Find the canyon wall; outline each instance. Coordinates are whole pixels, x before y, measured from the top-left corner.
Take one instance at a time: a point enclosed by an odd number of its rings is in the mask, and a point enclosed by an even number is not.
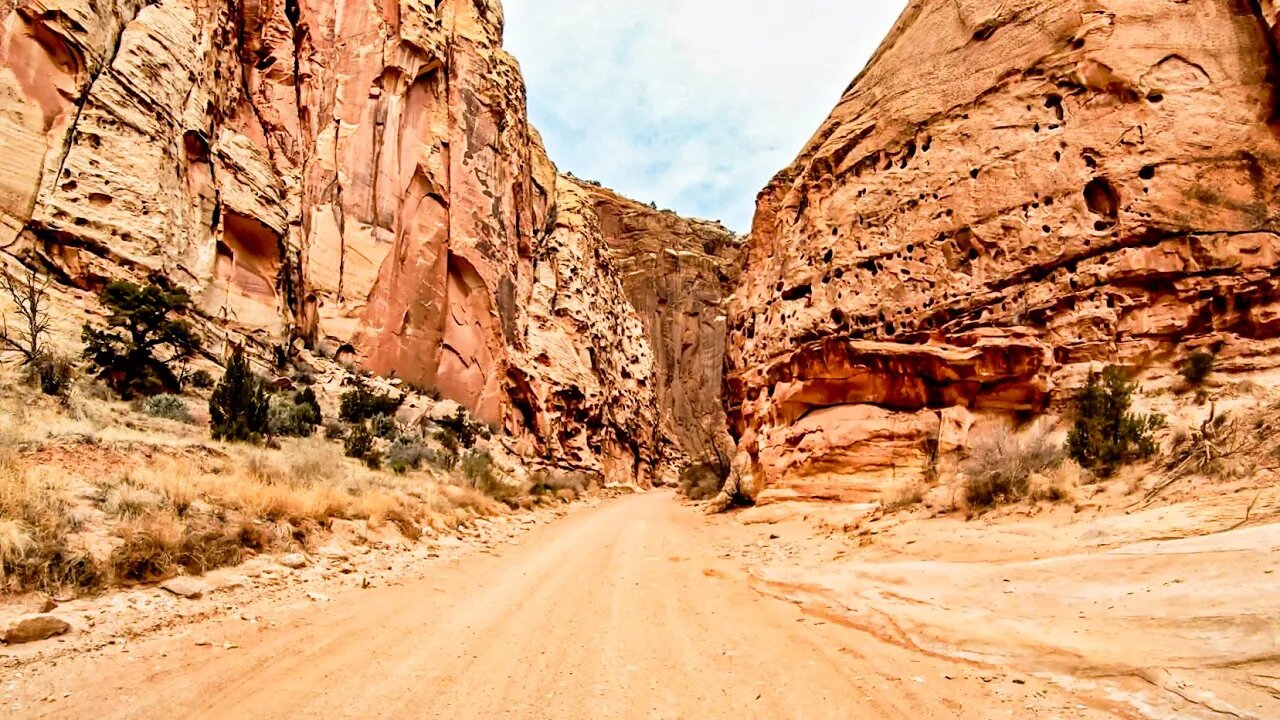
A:
[[[501,51],[502,12],[497,2],[403,0],[399,3],[280,0],[249,3],[182,0],[93,2],[78,0],[57,3],[19,2],[6,15],[0,58],[5,114],[0,119],[0,148],[23,155],[21,162],[6,161],[0,183],[0,244],[14,254],[35,255],[70,283],[91,288],[115,277],[160,274],[190,290],[205,314],[238,331],[289,341],[299,337],[358,357],[366,368],[422,386],[435,386],[491,422],[502,422],[504,362],[501,316],[510,316],[518,259],[550,202],[531,181],[535,149],[524,115],[524,86],[514,61]]]
[[[963,444],[975,417],[1034,413],[1056,406],[1088,370],[1109,362],[1164,374],[1195,347],[1216,350],[1221,371],[1256,377],[1280,365],[1280,220],[1276,196],[1280,178],[1276,82],[1280,81],[1273,1],[1034,0],[912,0],[892,32],[793,165],[779,174],[760,196],[743,279],[731,308],[726,390],[731,424],[755,473],[751,495],[767,484],[773,497],[863,499],[892,479],[922,473],[940,452]]]
[[[511,373],[513,404],[532,433],[527,454],[549,458],[561,467],[599,473],[615,481],[649,485],[670,453],[663,449],[659,424],[660,412],[655,388],[654,353],[642,322],[628,301],[601,231],[601,222],[586,193],[573,182],[561,177],[555,184],[554,209],[545,232],[537,234],[532,262],[532,286],[521,303],[523,333],[517,343],[517,361]]]
[[[572,187],[557,189],[557,174],[526,118],[525,87],[516,62],[501,49],[503,14],[498,0],[270,0],[219,2],[208,0],[16,0],[0,5],[0,246],[8,255],[51,272],[68,288],[93,292],[111,279],[163,277],[191,292],[206,330],[269,346],[300,345],[460,402],[481,419],[506,430],[524,449],[570,467],[601,472],[619,481],[648,484],[661,454],[652,348],[615,275],[591,201]]]
[[[716,434],[727,428],[722,392],[726,332],[726,301],[740,280],[744,240],[716,222],[688,219],[621,196],[592,182],[574,181],[588,197],[598,217],[603,237],[630,304],[641,318],[655,356],[654,379],[666,437],[673,439],[669,445],[695,462],[717,460]]]

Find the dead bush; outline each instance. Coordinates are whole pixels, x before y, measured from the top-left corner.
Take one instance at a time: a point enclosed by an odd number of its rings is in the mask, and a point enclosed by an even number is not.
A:
[[[1075,500],[1077,490],[1087,479],[1087,473],[1074,460],[1066,459],[1059,465],[1044,473],[1034,473],[1030,476],[1028,484],[1028,498],[1034,502],[1071,502]]]
[[[592,478],[585,473],[544,470],[532,474],[530,487],[528,493],[533,496],[554,495],[563,500],[566,496],[571,500],[586,493],[594,484]]]
[[[1280,434],[1280,406],[1256,409],[1235,415],[1219,411],[1212,405],[1209,415],[1198,428],[1174,434],[1166,465],[1170,478],[1178,479],[1194,475],[1221,478],[1249,470],[1260,461],[1266,461],[1270,443],[1275,443]],[[1270,452],[1280,448],[1278,443]]]
[[[695,501],[709,500],[717,496],[721,490],[729,473],[727,468],[717,462],[703,462],[691,464],[680,471],[678,490],[683,496]]]
[[[966,477],[963,488],[963,497],[970,508],[986,508],[1001,504],[1016,502],[1029,496],[1031,475],[1044,474],[1060,465],[1063,459],[1062,449],[1052,441],[1046,428],[1037,428],[1022,437],[1005,428],[1001,428],[975,444],[964,467]]]
[[[923,481],[902,486],[885,495],[881,500],[881,507],[888,512],[896,512],[922,504],[928,487]]]
[[[182,539],[182,531],[175,518],[167,514],[154,513],[121,525],[117,532],[123,541],[112,553],[110,560],[111,571],[117,581],[126,583],[149,582],[162,580],[176,575],[177,557]]]
[[[236,565],[243,559],[246,549],[260,551],[269,548],[269,539],[262,530],[249,522],[233,526],[219,526],[208,524],[202,526],[188,527],[184,530],[174,556],[174,561],[190,575],[201,575],[214,569]]]

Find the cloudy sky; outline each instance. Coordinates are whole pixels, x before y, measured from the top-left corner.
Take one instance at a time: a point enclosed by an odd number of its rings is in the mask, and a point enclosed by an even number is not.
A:
[[[843,90],[863,67],[906,4],[904,0],[530,0],[506,0],[506,46],[521,62],[529,89],[530,113],[559,169],[600,182],[634,198],[693,216],[721,220],[735,230],[748,231],[756,195],[776,172],[791,162],[834,106]]]

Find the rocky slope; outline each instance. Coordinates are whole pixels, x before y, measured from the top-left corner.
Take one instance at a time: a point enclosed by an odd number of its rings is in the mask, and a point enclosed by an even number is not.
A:
[[[1279,72],[1274,3],[1197,1],[1152,4],[1122,0],[1056,2],[973,0],[951,4],[912,0],[900,21],[794,164],[776,177],[760,198],[743,279],[731,311],[727,389],[730,419],[755,472],[751,494],[764,482],[783,496],[861,498],[883,478],[920,473],[943,448],[963,444],[975,417],[1046,409],[1094,364],[1117,362],[1164,374],[1194,347],[1218,350],[1219,369],[1257,378],[1280,365],[1280,247],[1276,192],[1280,170],[1275,81]]]
[[[674,394],[688,398],[680,417],[693,422],[716,405],[715,396],[671,387],[718,387],[723,330],[710,312],[691,329],[630,306],[611,265],[613,253],[656,253],[672,233],[721,237],[672,217],[620,234],[596,216],[596,201],[570,186],[557,190],[556,172],[526,118],[525,88],[516,62],[501,50],[503,14],[498,0],[207,3],[200,0],[70,0],[53,4],[25,0],[0,4],[0,153],[0,249],[49,270],[69,287],[91,292],[111,279],[161,275],[192,291],[211,335],[227,333],[267,346],[300,344],[464,404],[486,422],[504,427],[524,448],[568,465],[647,482],[660,452],[655,384],[669,407]],[[715,303],[725,293],[717,275],[716,287],[689,286],[689,303]],[[668,339],[694,345],[666,348]]]

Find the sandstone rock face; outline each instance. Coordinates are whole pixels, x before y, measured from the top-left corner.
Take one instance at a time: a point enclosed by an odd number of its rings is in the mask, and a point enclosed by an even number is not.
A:
[[[1195,346],[1220,348],[1219,369],[1246,375],[1280,364],[1280,220],[1276,213],[1280,166],[1275,80],[1279,77],[1275,2],[1092,0],[912,2],[880,49],[803,152],[761,195],[743,280],[731,309],[727,388],[731,424],[776,492],[811,497],[864,497],[869,476],[918,472],[948,443],[961,445],[973,416],[1045,409],[1098,363],[1118,363],[1165,372]]]
[[[512,372],[512,401],[527,427],[533,428],[531,452],[554,460],[562,466],[601,474],[612,481],[650,486],[659,457],[659,413],[655,384],[654,354],[642,321],[627,299],[601,231],[601,222],[587,193],[572,181],[562,178],[555,184],[555,212],[549,227],[537,237],[531,264],[532,287],[521,290],[524,331],[516,344],[521,358]]]
[[[514,60],[501,50],[503,16],[498,0],[358,0],[340,3],[305,0],[210,4],[201,0],[21,0],[0,5],[0,249],[49,268],[66,284],[89,292],[116,278],[166,277],[193,293],[208,333],[278,345],[301,342],[417,388],[432,388],[512,435],[522,446],[574,467],[618,474],[617,480],[647,483],[660,452],[653,349],[617,280],[591,199],[569,188],[557,192],[557,174],[526,118],[524,84]],[[709,383],[715,348],[695,349]],[[665,388],[679,381],[666,353],[660,356]],[[551,221],[558,194],[566,207]],[[673,338],[693,332],[671,324]]]
[[[682,453],[695,461],[715,457],[715,432],[726,427],[722,393],[726,329],[726,300],[740,280],[744,241],[718,223],[692,220],[633,201],[595,184],[576,181],[599,217],[600,229],[628,300],[642,321],[655,356],[654,379],[665,432]]]
[[[370,370],[441,390],[492,423],[504,421],[504,323],[511,319],[517,260],[546,213],[548,198],[536,196],[531,167],[540,151],[525,120],[524,86],[514,61],[501,50],[502,13],[496,0],[322,2],[278,0],[247,4],[205,3],[198,0],[68,0],[51,9],[39,2],[9,3],[0,40],[0,146],[7,158],[0,173],[0,245],[13,254],[36,255],[73,284],[94,288],[110,278],[160,273],[190,289],[206,315],[232,329],[285,343],[297,336],[352,353]]]

